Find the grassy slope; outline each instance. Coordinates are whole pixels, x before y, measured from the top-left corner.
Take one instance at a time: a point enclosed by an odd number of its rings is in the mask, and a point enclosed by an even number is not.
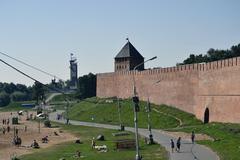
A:
[[[199,141],[198,143],[206,145],[210,147],[220,155],[221,160],[238,160],[240,156],[240,141],[239,143],[240,135],[240,124],[212,123],[206,125],[202,124],[199,120],[196,119],[194,115],[187,113],[175,108],[164,105],[152,105],[152,107],[165,114],[160,114],[153,111],[152,114],[153,119],[152,123],[154,128],[160,128],[165,129],[175,127],[179,124],[174,118],[166,116],[169,114],[173,115],[181,120],[183,124],[183,128],[174,129],[170,129],[170,131],[183,131],[189,133],[194,130],[198,133],[203,133],[213,137],[216,141]],[[116,102],[112,104],[106,103],[104,99],[92,98],[77,104],[70,109],[70,117],[77,120],[91,121],[91,116],[95,114],[95,122],[118,124],[117,106]],[[127,125],[133,126],[133,117],[132,104],[130,100],[125,100],[122,104],[122,114],[123,114],[122,118],[126,126]],[[145,105],[141,101],[141,112],[139,115],[140,121],[139,119],[140,127],[147,128],[146,119],[146,114],[143,109]],[[100,101],[100,105],[96,103]]]
[[[50,103],[59,102],[65,101],[66,97],[69,101],[76,100],[77,100],[74,95],[75,94],[64,94],[66,95],[61,94],[63,95],[58,95],[52,98],[50,102]]]
[[[115,101],[112,103],[106,103],[105,99],[90,98],[83,101],[77,104],[70,108],[70,112],[69,113],[70,119],[85,121],[92,121],[92,117],[94,117],[94,122],[105,123],[115,124],[119,124],[117,101]],[[164,112],[164,114],[153,111],[151,113],[151,121],[153,128],[171,128],[179,126],[179,121],[172,117],[166,114],[170,114],[182,119],[184,125],[197,124],[202,123],[192,115],[171,107],[167,107],[166,105],[157,106],[156,104],[152,106],[161,112]],[[121,102],[121,118],[125,126],[133,126],[133,108],[131,100],[125,100]],[[140,102],[139,122],[139,126],[143,128],[147,128],[147,114],[145,111],[146,102]]]
[[[70,160],[77,159],[73,157],[76,151],[79,150],[85,158],[82,159],[93,160],[130,160],[134,159],[135,155],[135,151],[134,149],[118,151],[115,150],[115,145],[114,141],[118,139],[130,138],[134,138],[133,133],[128,136],[120,137],[115,137],[111,134],[117,132],[116,130],[113,130],[97,128],[78,126],[69,126],[62,126],[63,129],[71,132],[75,134],[80,137],[81,141],[83,141],[83,144],[75,144],[71,142],[60,144],[56,146],[45,149],[41,149],[32,154],[26,155],[19,158],[22,160],[53,160],[63,158]],[[163,148],[158,145],[147,145],[143,143],[142,139],[140,144],[141,148],[140,152],[143,156],[145,160],[167,160],[167,152]],[[91,150],[91,141],[92,137],[95,137],[100,134],[102,134],[106,137],[106,141],[101,142],[97,141],[97,145],[106,144],[109,150],[107,153],[100,153],[95,150]]]
[[[160,128],[164,129],[176,127],[179,123],[173,118],[166,115],[170,114],[182,120],[183,125],[183,129],[175,129],[172,131],[179,131],[190,132],[193,130],[199,133],[203,133],[208,135],[217,140],[214,141],[201,141],[197,142],[208,146],[218,153],[222,160],[237,160],[240,155],[240,145],[239,141],[240,135],[240,125],[236,124],[211,123],[204,126],[200,121],[196,119],[194,115],[187,113],[175,108],[164,105],[153,105],[151,106],[160,112],[159,113],[152,111],[152,122],[153,128]],[[105,102],[104,98],[100,100],[95,98],[91,98],[74,106],[70,109],[70,117],[77,120],[91,121],[91,116],[95,114],[95,122],[105,123],[118,124],[118,120],[117,103],[115,102],[111,104]],[[124,124],[129,126],[133,126],[133,119],[132,102],[129,100],[124,100],[122,103],[122,117]],[[146,128],[147,124],[146,114],[144,111],[144,102],[141,102],[141,111],[139,115],[139,126]],[[100,105],[96,103],[100,101]],[[165,114],[161,114],[162,111]]]

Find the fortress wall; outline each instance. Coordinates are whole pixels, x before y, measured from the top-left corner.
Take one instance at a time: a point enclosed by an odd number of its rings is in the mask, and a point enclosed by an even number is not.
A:
[[[141,100],[147,100],[148,96],[151,102],[158,104],[166,104],[179,107],[179,108],[188,112],[194,113],[193,106],[196,105],[196,95],[198,80],[198,74],[197,65],[188,65],[184,66],[172,67],[166,68],[162,68],[152,69],[141,71],[136,71],[109,73],[97,74],[97,97],[111,97],[115,96],[121,98],[127,98],[132,97],[133,93],[133,77],[134,75],[136,90]],[[160,80],[157,84],[156,82]]]
[[[199,83],[198,104],[195,108],[195,113],[198,118],[203,119],[205,110],[207,107],[209,110],[209,115],[210,121],[231,122],[240,123],[240,82],[240,57],[236,57],[238,58],[233,58],[215,62],[209,63],[205,65],[206,69],[205,71],[199,71]]]
[[[135,78],[137,92],[141,100],[147,100],[149,94],[150,101],[157,104],[166,104],[171,105],[188,112],[195,114],[198,118],[203,120],[206,107],[208,107],[210,113],[209,117],[210,121],[229,122],[235,122],[240,123],[240,78],[240,57],[207,63],[184,65],[174,67],[162,68],[158,68],[141,71],[134,71],[97,74],[97,97],[111,97],[116,96],[122,98],[130,98],[133,94],[133,73]],[[153,84],[160,80],[161,80],[158,84]]]

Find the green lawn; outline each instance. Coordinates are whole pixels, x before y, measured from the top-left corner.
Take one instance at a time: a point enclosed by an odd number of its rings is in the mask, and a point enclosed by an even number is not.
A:
[[[115,124],[119,124],[118,107],[116,99],[111,103],[106,103],[106,99],[90,98],[82,101],[72,106],[69,110],[69,115],[70,119],[102,123]],[[173,128],[179,126],[179,121],[168,114],[174,115],[179,118],[183,121],[183,125],[200,124],[202,123],[193,116],[194,115],[179,110],[175,108],[164,105],[151,105],[159,111],[165,113],[159,113],[152,110],[151,115],[151,122],[153,128],[159,128],[163,129],[168,128]],[[121,101],[121,117],[122,121],[125,126],[133,126],[133,108],[132,101],[130,99]],[[147,128],[147,114],[145,110],[146,102],[140,102],[139,123],[139,127],[143,128]]]
[[[205,125],[193,115],[180,110],[176,108],[164,105],[153,105],[151,106],[160,112],[158,113],[152,110],[151,117],[152,115],[152,124],[153,128],[167,129],[171,131],[177,131],[190,132],[193,130],[199,133],[203,133],[213,137],[216,141],[199,141],[198,143],[208,146],[218,153],[222,160],[238,160],[240,156],[240,124],[234,124],[212,123]],[[91,98],[74,105],[70,110],[70,119],[85,121],[92,121],[90,117],[94,117],[94,122],[116,124],[118,124],[118,113],[117,102],[113,100],[113,103],[106,103],[106,99]],[[126,126],[133,126],[133,113],[132,104],[131,100],[122,100],[122,120]],[[141,109],[139,115],[139,126],[143,128],[147,128],[147,115],[144,108],[147,102],[140,102]],[[176,117],[182,121],[182,125],[179,129],[179,121],[172,117],[172,116]],[[172,129],[174,127],[178,128]]]
[[[115,148],[115,141],[118,139],[124,139],[128,138],[129,139],[134,138],[134,136],[131,132],[128,136],[115,137],[111,134],[119,131],[106,129],[88,127],[78,126],[70,126],[72,125],[66,126],[60,125],[63,130],[71,132],[78,136],[84,144],[76,144],[72,142],[64,143],[54,146],[49,148],[36,150],[36,152],[32,154],[26,155],[19,158],[22,160],[57,160],[61,158],[65,158],[67,160],[75,160],[74,155],[77,150],[79,150],[85,158],[82,159],[93,160],[133,160],[135,157],[135,149],[117,151]],[[141,139],[140,146],[140,152],[142,156],[143,156],[145,160],[167,160],[167,152],[159,145],[148,145],[144,144],[143,139]],[[108,148],[108,152],[104,153],[100,153],[97,151],[91,149],[91,141],[92,137],[95,137],[100,134],[104,135],[107,139],[104,141],[96,141],[97,145],[101,145],[105,144]]]
[[[165,105],[153,105],[151,106],[160,112],[152,111],[151,115],[152,117],[152,124],[153,128],[157,128],[166,129],[170,131],[181,131],[190,133],[193,129],[196,133],[201,133],[206,134],[215,139],[214,141],[198,141],[197,143],[203,144],[211,148],[216,151],[222,160],[238,160],[240,156],[240,124],[213,123],[207,124],[205,125],[193,115],[180,110],[176,108]],[[115,124],[119,124],[118,117],[118,113],[117,102],[113,100],[113,103],[106,103],[106,99],[90,98],[74,105],[70,109],[70,119],[85,121],[92,121],[91,117],[95,117],[94,118],[93,122],[106,123]],[[124,100],[121,102],[122,106],[122,120],[125,126],[133,126],[133,109],[131,100]],[[139,126],[143,128],[147,128],[147,115],[144,108],[147,102],[140,102],[141,109],[139,115]],[[172,116],[176,117],[182,121],[182,127],[176,127],[179,125],[179,121],[172,117]]]
[[[23,107],[20,105],[23,104],[31,103],[31,104],[36,102],[34,101],[25,101],[23,102],[11,102],[8,106],[2,107],[0,107],[0,112],[16,111],[25,110],[31,110],[31,108]]]
[[[240,140],[239,142],[240,136],[240,124],[236,124],[218,123],[211,123],[209,124],[196,126],[188,127],[180,129],[175,129],[171,131],[181,131],[190,133],[193,129],[196,133],[203,133],[208,135],[215,139],[213,140],[215,141],[198,141],[197,143],[203,144],[210,147],[211,148],[215,151],[217,152],[221,159],[222,160],[239,160],[240,154]]]
[[[60,95],[54,96],[50,101],[50,103],[59,102],[65,101],[67,99],[70,101],[77,100],[79,100],[75,98],[74,94],[63,94],[65,95],[62,94]]]

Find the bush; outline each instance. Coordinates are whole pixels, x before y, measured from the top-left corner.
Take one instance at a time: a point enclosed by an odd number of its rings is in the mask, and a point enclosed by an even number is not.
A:
[[[43,112],[43,109],[40,107],[38,107],[37,110],[37,115]]]
[[[25,101],[29,100],[28,94],[27,94],[23,92],[16,91],[12,93],[11,96],[12,101]]]
[[[10,102],[10,98],[9,94],[8,94],[5,92],[1,92],[0,95],[0,107],[7,106]]]
[[[51,126],[51,122],[49,120],[45,120],[44,122],[44,126],[50,128]]]

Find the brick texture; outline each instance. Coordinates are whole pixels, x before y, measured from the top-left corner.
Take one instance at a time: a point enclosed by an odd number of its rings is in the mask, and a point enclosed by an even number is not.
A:
[[[209,110],[209,121],[240,123],[240,78],[240,57],[207,63],[201,64],[184,65],[176,67],[162,68],[140,71],[127,71],[108,73],[103,73],[97,74],[97,97],[111,97],[128,98],[133,95],[133,81],[135,81],[136,91],[141,100],[145,100],[149,97],[150,101],[156,104],[167,104],[196,115],[197,118],[204,120],[204,113],[207,107]],[[160,80],[157,84],[156,82]]]

